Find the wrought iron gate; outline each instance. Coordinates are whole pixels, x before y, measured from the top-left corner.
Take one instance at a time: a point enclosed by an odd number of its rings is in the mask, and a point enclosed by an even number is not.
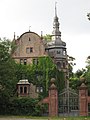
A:
[[[79,98],[78,93],[74,90],[70,88],[68,88],[64,89],[61,93],[60,95],[59,93],[59,109],[58,107],[59,115],[62,116],[78,116],[79,114]]]

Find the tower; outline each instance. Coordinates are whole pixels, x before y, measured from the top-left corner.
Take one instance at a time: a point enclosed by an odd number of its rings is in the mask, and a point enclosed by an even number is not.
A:
[[[52,58],[54,62],[57,66],[57,68],[61,71],[62,69],[65,73],[67,68],[66,65],[67,67],[67,54],[66,47],[66,43],[61,40],[61,33],[59,29],[59,24],[60,26],[58,19],[57,13],[56,2],[55,4],[55,15],[53,23],[53,29],[51,37],[52,35],[52,41],[47,44],[47,46],[46,50],[51,58]]]

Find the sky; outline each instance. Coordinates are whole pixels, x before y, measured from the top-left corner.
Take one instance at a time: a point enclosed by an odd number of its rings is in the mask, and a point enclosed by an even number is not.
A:
[[[52,34],[53,26],[53,20],[55,13],[55,2],[57,2],[57,15],[59,19],[60,24],[61,38],[65,43],[66,41],[66,46],[68,55],[72,56],[77,60],[73,61],[77,64],[74,67],[74,71],[76,71],[79,69],[85,68],[86,64],[86,60],[87,58],[90,54],[90,22],[87,17],[87,13],[89,13],[90,11],[90,0],[0,0],[0,36],[1,38],[5,37],[11,40],[13,39],[14,31],[17,37],[28,31],[30,25],[30,31],[35,32],[40,35],[41,33],[41,31],[43,31],[43,35],[50,34]]]

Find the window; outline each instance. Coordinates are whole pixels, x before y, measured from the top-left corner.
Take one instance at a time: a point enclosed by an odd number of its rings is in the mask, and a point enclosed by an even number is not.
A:
[[[60,54],[62,52],[58,51],[57,50],[57,54]]]
[[[24,94],[28,93],[27,92],[27,87],[24,87]]]
[[[33,47],[27,47],[26,50],[27,55],[28,54],[33,52]]]
[[[63,62],[63,68],[67,67],[65,66],[65,62]]]
[[[20,59],[20,64],[23,64],[23,59]]]
[[[24,65],[28,64],[27,63],[27,59],[24,59]]]
[[[64,49],[63,54],[64,55],[66,55],[66,51]]]
[[[33,52],[33,47],[30,47],[30,53]]]
[[[20,64],[22,64],[26,65],[27,63],[27,59],[20,59]]]
[[[37,59],[33,59],[33,64],[38,65],[38,59],[36,58]]]
[[[23,87],[20,87],[20,94],[23,93]]]
[[[43,87],[40,87],[40,92],[43,92]]]
[[[39,87],[36,87],[36,92],[39,93]]]
[[[29,36],[29,41],[31,41],[30,37]]]
[[[29,54],[29,48],[26,48],[26,53]]]
[[[41,86],[37,86],[36,89],[37,94],[38,93],[43,92],[43,87]]]
[[[61,67],[61,63],[59,62],[57,62],[57,68],[60,69]]]

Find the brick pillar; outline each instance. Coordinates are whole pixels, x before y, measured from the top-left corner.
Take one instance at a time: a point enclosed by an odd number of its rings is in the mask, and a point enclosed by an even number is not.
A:
[[[88,92],[87,87],[83,82],[79,88],[79,112],[80,116],[87,116],[88,114],[88,101],[87,100],[88,96]]]
[[[49,116],[58,116],[58,92],[56,87],[54,83],[55,83],[55,79],[53,77],[51,80],[51,85],[49,89]]]

